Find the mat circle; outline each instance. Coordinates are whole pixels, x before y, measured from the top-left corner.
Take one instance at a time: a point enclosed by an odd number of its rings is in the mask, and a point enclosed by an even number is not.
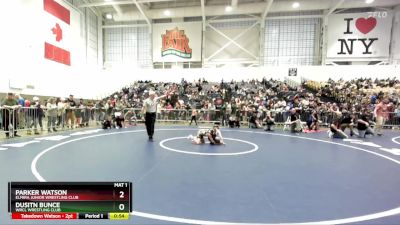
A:
[[[171,138],[165,139],[159,143],[160,147],[166,150],[179,153],[194,155],[211,156],[234,156],[247,154],[252,153],[258,150],[259,149],[258,145],[255,144],[251,142],[239,139],[229,138],[224,138],[224,140],[226,140],[235,141],[247,144],[253,146],[253,148],[249,150],[238,152],[217,153],[213,152],[195,152],[183,150],[176,149],[166,146],[165,143],[170,141],[183,139],[187,139],[187,137],[175,137]]]

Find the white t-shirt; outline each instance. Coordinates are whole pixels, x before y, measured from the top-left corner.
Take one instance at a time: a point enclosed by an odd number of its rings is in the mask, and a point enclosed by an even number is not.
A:
[[[47,103],[46,108],[47,106],[47,110],[48,116],[57,116],[57,105],[55,103],[51,104],[52,103]]]
[[[157,109],[157,102],[156,98],[152,100],[153,99],[147,98],[144,102],[144,104],[146,108],[146,112],[151,113],[155,113]]]

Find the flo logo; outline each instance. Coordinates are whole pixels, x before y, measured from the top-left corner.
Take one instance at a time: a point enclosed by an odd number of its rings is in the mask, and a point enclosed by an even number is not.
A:
[[[166,33],[162,35],[162,44],[161,55],[164,56],[171,55],[175,55],[182,58],[188,59],[192,58],[192,50],[189,46],[189,39],[185,34],[184,30],[180,30],[176,27],[175,29],[170,30],[166,30]]]

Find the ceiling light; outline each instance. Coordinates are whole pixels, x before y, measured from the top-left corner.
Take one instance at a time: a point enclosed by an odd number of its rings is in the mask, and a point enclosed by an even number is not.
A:
[[[111,20],[113,18],[112,14],[108,13],[107,12],[106,17],[107,19]]]
[[[171,15],[171,11],[169,10],[165,10],[164,13],[165,16],[170,16]]]
[[[292,4],[292,8],[297,8],[301,5],[300,4],[299,2],[295,2]]]
[[[110,2],[114,0],[112,0],[103,0],[106,2]]]
[[[231,12],[233,9],[233,7],[229,5],[225,7],[225,12]]]
[[[370,4],[374,2],[374,0],[366,0],[365,2],[366,4]]]

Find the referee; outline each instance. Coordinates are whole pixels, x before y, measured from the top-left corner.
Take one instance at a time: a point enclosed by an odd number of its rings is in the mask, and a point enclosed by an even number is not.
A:
[[[145,113],[145,122],[147,133],[149,137],[149,141],[153,141],[154,127],[156,119],[156,113],[158,100],[164,98],[168,96],[168,93],[159,97],[155,97],[155,92],[152,90],[149,91],[149,96],[148,98],[144,100],[143,109],[143,113]]]

